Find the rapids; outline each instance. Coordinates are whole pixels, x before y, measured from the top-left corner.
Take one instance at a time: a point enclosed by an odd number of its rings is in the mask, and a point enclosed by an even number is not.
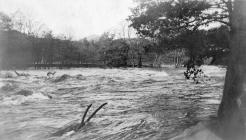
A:
[[[183,75],[184,68],[176,69],[172,67],[166,67],[160,70],[148,69],[135,69],[131,68],[123,69],[111,69],[89,68],[69,69],[63,70],[53,69],[48,71],[56,71],[55,75],[51,77],[47,77],[48,70],[26,70],[18,71],[29,74],[28,76],[17,76],[13,71],[0,71],[0,140],[47,140],[66,139],[79,140],[94,139],[98,140],[135,139],[167,139],[177,135],[189,127],[200,121],[210,119],[210,116],[215,116],[220,102],[225,73],[225,68],[210,66],[203,66],[202,68],[209,79],[199,84],[195,84],[191,81],[185,79]],[[60,130],[80,122],[82,116],[87,106],[92,103],[93,104],[91,110],[88,114],[92,113],[97,107],[104,103],[109,103],[103,107],[91,121],[78,132],[70,131],[60,135],[53,135]]]

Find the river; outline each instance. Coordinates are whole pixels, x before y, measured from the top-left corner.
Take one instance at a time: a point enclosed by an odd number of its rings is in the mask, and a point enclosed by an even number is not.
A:
[[[60,70],[56,69],[48,70],[21,70],[17,72],[29,74],[26,76],[18,76],[12,71],[0,71],[0,140],[48,140],[65,139],[77,140],[81,139],[110,140],[123,139],[127,140],[138,139],[149,140],[168,139],[179,134],[189,127],[201,121],[210,119],[211,116],[215,116],[219,105],[224,82],[225,72],[225,68],[213,66],[203,66],[202,68],[208,77],[199,84],[196,84],[192,81],[184,79],[183,73],[185,68],[175,69],[169,65],[159,70],[145,68],[141,69],[134,68],[118,69],[83,68]],[[77,132],[65,132],[64,134],[54,135],[57,132],[75,123],[79,123],[86,108],[89,104],[92,104],[88,116],[103,103],[108,103],[83,128]],[[49,77],[46,75],[48,71],[56,71],[56,75]]]

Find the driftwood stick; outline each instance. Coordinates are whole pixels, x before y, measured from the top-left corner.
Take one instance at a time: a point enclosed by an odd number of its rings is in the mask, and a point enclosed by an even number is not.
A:
[[[79,129],[84,126],[85,122],[84,121],[87,114],[87,113],[91,107],[93,105],[91,104],[89,105],[88,105],[86,110],[85,111],[80,124],[77,129]]]
[[[86,121],[87,122],[89,122],[91,118],[93,118],[100,109],[108,103],[105,103],[103,104],[95,110],[92,114]]]
[[[29,74],[23,73],[18,73],[15,69],[14,72],[15,72],[17,76],[29,76]]]
[[[20,75],[15,69],[14,72],[15,72],[17,76],[21,76]]]
[[[83,116],[82,121],[84,123],[85,118],[87,114],[87,113],[91,107],[92,105],[91,103],[87,108]]]

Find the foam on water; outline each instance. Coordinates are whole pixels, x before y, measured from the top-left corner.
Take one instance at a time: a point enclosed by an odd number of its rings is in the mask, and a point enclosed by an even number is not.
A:
[[[44,95],[41,93],[33,93],[33,94],[28,96],[18,95],[8,97],[4,97],[0,104],[3,105],[20,105],[27,102],[35,102],[43,100],[45,100],[49,99],[49,97]]]
[[[5,84],[4,83],[0,81],[0,90]]]
[[[202,65],[200,68],[202,69],[205,75],[210,76],[214,76],[221,77],[225,76],[226,68],[224,68],[217,66],[206,65]]]
[[[215,112],[219,103],[220,97],[220,93],[222,93],[223,81],[217,81],[222,79],[217,79],[205,82],[201,84],[195,84],[185,80],[183,73],[185,69],[175,69],[171,66],[160,70],[131,68],[123,69],[78,68],[74,69],[52,70],[37,70],[19,71],[22,73],[29,73],[30,77],[20,77],[12,78],[0,77],[0,81],[3,81],[0,97],[0,139],[14,139],[16,138],[28,140],[39,139],[39,140],[54,139],[113,139],[165,139],[171,134],[181,131],[201,118],[207,117]],[[108,103],[87,125],[78,132],[68,131],[57,136],[51,135],[55,132],[80,122],[83,113],[88,104],[94,104],[88,114],[90,114],[99,106],[106,102]],[[225,73],[223,69],[210,66],[204,66],[204,71],[208,73],[211,77],[216,76],[223,77]],[[47,77],[47,71],[56,71],[55,75],[51,77]],[[7,85],[9,90],[2,90]],[[47,96],[52,95],[52,100]],[[60,82],[53,82],[58,79]]]
[[[12,72],[8,71],[7,71],[2,72],[0,74],[0,78],[13,78],[17,76]]]
[[[53,82],[61,82],[66,80],[71,77],[71,76],[67,74],[62,74],[64,75],[60,76],[53,80]]]
[[[2,85],[1,90],[2,92],[13,91],[18,88],[18,85],[15,83],[3,83],[2,81],[3,87]]]

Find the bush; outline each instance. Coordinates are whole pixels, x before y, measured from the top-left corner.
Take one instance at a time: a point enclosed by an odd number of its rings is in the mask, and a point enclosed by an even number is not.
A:
[[[104,53],[104,60],[106,64],[107,65],[113,67],[126,67],[127,65],[128,58],[128,54],[129,46],[124,42],[126,41],[120,40],[115,40],[112,42],[112,46],[107,48]]]

